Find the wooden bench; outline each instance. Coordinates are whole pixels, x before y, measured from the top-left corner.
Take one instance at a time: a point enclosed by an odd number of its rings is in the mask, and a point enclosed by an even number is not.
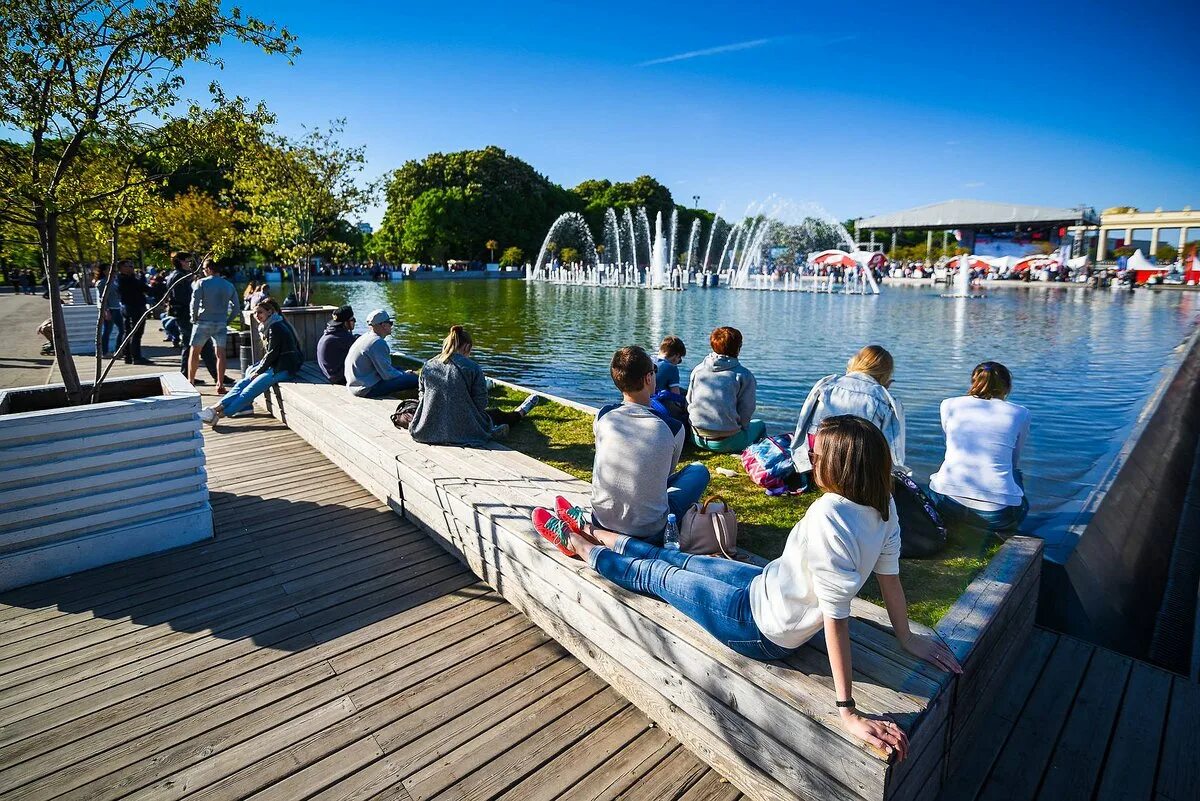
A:
[[[910,757],[900,765],[843,732],[834,704],[835,696],[823,643],[819,638],[785,663],[763,663],[737,656],[667,604],[614,587],[580,561],[564,557],[535,533],[529,518],[531,507],[550,504],[556,493],[587,504],[590,485],[500,444],[480,449],[418,445],[388,419],[396,401],[356,399],[343,386],[329,386],[312,366],[299,381],[281,384],[275,398],[262,401],[290,427],[381,500],[422,527],[502,595],[670,733],[754,799],[905,799],[934,797],[959,743],[969,737],[978,700],[1000,683],[1032,624],[1040,562],[1040,540],[1013,537],[937,628],[968,669],[957,681],[900,651],[881,608],[856,600],[851,627],[856,701],[863,712],[891,714],[910,735]]]

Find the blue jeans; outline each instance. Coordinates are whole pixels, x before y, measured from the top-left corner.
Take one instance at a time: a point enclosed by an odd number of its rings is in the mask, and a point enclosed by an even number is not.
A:
[[[693,433],[693,440],[697,447],[705,450],[722,453],[739,453],[752,444],[766,437],[766,423],[759,419],[752,419],[746,428],[731,436],[721,439],[708,439],[697,433]]]
[[[941,494],[929,488],[927,492],[939,512],[949,525],[955,523],[976,529],[999,534],[1014,534],[1027,515],[1030,506],[1027,496],[1023,494],[1020,504],[992,511],[977,510],[963,504],[951,496]],[[1014,470],[1014,480],[1024,490],[1023,474],[1018,470]]]
[[[108,354],[119,345],[123,336],[124,324],[124,320],[122,310],[118,308],[110,308],[108,318],[104,320],[102,324],[101,343],[102,354]],[[109,338],[110,334],[115,328],[116,340],[113,344],[112,348],[109,347]]]
[[[706,467],[697,463],[691,463],[679,469],[668,478],[667,501],[669,511],[676,515],[677,521],[682,521],[683,514],[694,504],[700,500],[710,481],[710,474]]]
[[[417,388],[419,380],[417,375],[410,373],[403,373],[402,375],[388,379],[384,379],[373,385],[363,397],[372,398],[384,398],[395,392]]]
[[[628,590],[662,599],[693,620],[726,646],[743,656],[764,661],[782,659],[795,651],[772,643],[762,634],[752,616],[749,593],[750,584],[764,568],[722,558],[687,554],[674,550],[665,549],[621,535],[613,548],[598,547],[591,550],[590,565],[607,579]]]
[[[255,399],[276,384],[293,377],[292,373],[277,373],[271,367],[239,380],[231,387],[219,404],[225,416],[236,414],[251,406]]]

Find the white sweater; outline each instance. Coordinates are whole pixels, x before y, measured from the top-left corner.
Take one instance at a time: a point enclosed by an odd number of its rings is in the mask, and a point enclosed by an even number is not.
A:
[[[1030,426],[1030,414],[1028,409],[1001,399],[983,399],[971,396],[945,399],[940,406],[941,422],[946,438],[945,460],[939,470],[930,477],[930,488],[941,494],[950,496],[972,508],[983,510],[995,510],[1020,504],[1025,493],[1016,482],[1014,472]]]
[[[874,508],[855,503],[835,493],[826,493],[814,503],[790,532],[782,555],[768,564],[749,586],[752,615],[761,632],[771,641],[785,648],[800,647],[822,628],[824,616],[842,620],[850,615],[851,602],[871,572],[892,576],[899,573],[900,530],[894,502],[889,502],[889,519],[885,522]]]

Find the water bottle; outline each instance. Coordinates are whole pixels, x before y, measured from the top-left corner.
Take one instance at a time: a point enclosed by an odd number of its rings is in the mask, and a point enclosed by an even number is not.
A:
[[[674,550],[678,550],[680,546],[679,533],[675,514],[669,513],[667,517],[667,523],[664,535],[664,548]]]

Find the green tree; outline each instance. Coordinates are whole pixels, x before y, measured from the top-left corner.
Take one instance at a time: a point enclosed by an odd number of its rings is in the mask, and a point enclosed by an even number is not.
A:
[[[564,264],[570,264],[578,262],[580,254],[578,250],[572,247],[563,247],[559,253],[559,259]]]
[[[328,130],[312,129],[295,142],[279,135],[269,135],[240,162],[233,175],[234,192],[246,210],[241,215],[250,241],[266,251],[299,266],[297,287],[300,303],[308,304],[311,294],[312,259],[320,254],[336,258],[351,252],[348,245],[334,237],[339,221],[361,212],[372,200],[375,190],[371,184],[365,187],[358,182],[365,163],[364,148],[342,146],[338,140],[344,126],[344,120],[335,120]]]
[[[382,250],[408,260],[438,260],[445,258],[483,259],[487,251],[484,242],[498,234],[526,252],[536,251],[553,221],[565,211],[581,211],[584,205],[579,197],[546,179],[523,161],[492,145],[481,150],[431,154],[419,161],[408,162],[388,176],[385,191],[387,206],[379,232]],[[432,191],[446,193],[430,195],[418,206],[418,199]],[[419,229],[409,236],[408,226],[414,225]],[[436,252],[421,243],[436,243]],[[440,235],[431,230],[435,226],[445,229]],[[473,217],[468,220],[460,217],[468,213]]]
[[[191,146],[208,141],[173,137],[184,129],[203,134],[205,121],[244,114],[242,102],[226,100],[215,83],[210,86],[213,109],[209,114],[181,99],[184,65],[191,61],[221,66],[215,50],[222,41],[231,38],[289,58],[298,53],[290,33],[232,8],[227,13],[216,0],[41,0],[0,0],[0,129],[17,134],[0,147],[0,220],[35,230],[50,292],[56,357],[70,403],[85,399],[66,337],[59,287],[58,240],[60,218],[123,190],[77,182],[77,193],[69,185],[90,153],[89,143],[102,142],[134,161],[155,150],[174,161]]]
[[[500,265],[508,267],[517,266],[521,266],[524,262],[524,252],[518,247],[513,246],[505,249],[501,256]]]
[[[166,242],[172,250],[183,250],[196,254],[198,263],[205,257],[220,259],[232,249],[239,235],[235,222],[235,216],[232,208],[218,203],[211,195],[196,189],[191,189],[163,204],[148,222],[148,226],[159,239]]]
[[[1172,264],[1178,259],[1179,253],[1178,249],[1174,246],[1169,244],[1159,242],[1154,254],[1159,264]]]

